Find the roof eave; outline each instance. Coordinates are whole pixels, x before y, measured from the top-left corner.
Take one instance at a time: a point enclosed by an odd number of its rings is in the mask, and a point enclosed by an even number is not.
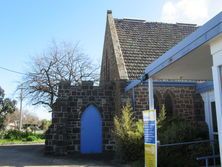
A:
[[[218,14],[202,26],[196,30],[196,31],[189,35],[165,53],[152,63],[147,66],[142,77],[146,75],[150,77],[149,78],[177,60],[188,54],[190,52],[195,49],[222,33],[222,12]],[[125,88],[125,92],[133,88],[142,82],[141,80],[134,80]]]
[[[163,69],[167,66],[186,55],[190,52],[195,49],[222,33],[222,12],[220,12],[220,13],[206,23],[184,39],[172,48],[165,53],[152,63],[146,67],[145,72],[146,75],[147,73],[150,77],[152,76],[156,73]]]

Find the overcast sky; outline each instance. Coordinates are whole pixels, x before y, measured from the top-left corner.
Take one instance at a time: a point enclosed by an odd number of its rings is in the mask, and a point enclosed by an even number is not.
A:
[[[149,21],[177,23],[175,22],[186,23],[203,24],[222,10],[222,0],[133,0],[93,0],[89,1],[79,0],[40,0],[36,1],[24,0],[2,0],[0,3],[0,47],[0,55],[1,59],[0,63],[0,67],[8,68],[15,71],[22,72],[26,72],[30,57],[40,54],[49,47],[52,40],[73,42],[79,42],[81,49],[95,61],[100,62],[102,54],[104,36],[106,19],[106,11],[110,8],[113,12],[113,16],[117,18],[140,18]],[[0,85],[5,91],[7,97],[14,98],[16,99],[17,95],[13,93],[17,85],[21,80],[21,75],[0,69]],[[50,115],[44,109],[34,108],[36,114],[42,118],[50,118]],[[24,108],[30,109],[29,105],[24,105]]]

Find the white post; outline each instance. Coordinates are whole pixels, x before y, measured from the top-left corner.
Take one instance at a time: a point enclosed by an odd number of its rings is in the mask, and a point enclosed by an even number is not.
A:
[[[214,136],[213,131],[214,133],[213,126],[212,117],[211,102],[214,101],[215,101],[214,93],[213,91],[209,91],[207,92],[201,93],[202,98],[204,102],[205,122],[207,123],[209,131],[209,136],[210,140],[214,141],[212,140],[214,140]]]
[[[210,44],[211,53],[213,57],[213,65],[212,69],[213,75],[214,89],[216,108],[217,119],[218,131],[218,137],[219,143],[220,157],[221,163],[222,161],[222,73],[222,37],[220,37],[218,38]]]
[[[148,84],[149,98],[149,110],[154,110],[154,101],[153,86],[153,79],[151,78],[148,79]]]

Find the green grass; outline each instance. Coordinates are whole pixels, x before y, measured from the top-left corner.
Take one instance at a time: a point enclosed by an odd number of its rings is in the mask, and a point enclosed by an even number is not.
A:
[[[11,144],[25,144],[40,143],[44,143],[45,141],[45,139],[37,139],[33,141],[26,141],[18,140],[4,139],[0,139],[0,145]]]

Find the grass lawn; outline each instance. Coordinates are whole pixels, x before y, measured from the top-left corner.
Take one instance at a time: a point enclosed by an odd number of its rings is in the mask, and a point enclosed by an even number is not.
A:
[[[44,143],[45,141],[45,139],[37,139],[33,141],[28,141],[16,140],[4,139],[0,139],[0,145],[11,144],[24,144],[39,143]]]

